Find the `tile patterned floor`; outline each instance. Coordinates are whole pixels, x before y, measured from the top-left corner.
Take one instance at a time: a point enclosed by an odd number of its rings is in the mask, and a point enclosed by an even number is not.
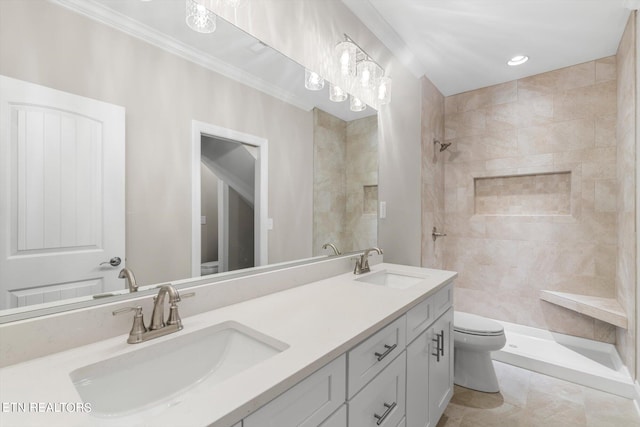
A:
[[[633,401],[596,390],[499,362],[494,362],[501,389],[500,393],[491,394],[478,392],[455,386],[453,397],[437,427],[631,427],[640,427],[640,416],[636,410]]]

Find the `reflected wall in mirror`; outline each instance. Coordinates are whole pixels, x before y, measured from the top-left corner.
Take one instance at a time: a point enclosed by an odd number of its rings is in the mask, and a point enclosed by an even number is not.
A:
[[[314,200],[314,107],[318,106],[347,123],[367,116],[372,124],[376,113],[369,108],[361,115],[352,115],[346,103],[331,105],[327,88],[321,92],[304,94],[304,69],[226,22],[219,20],[216,32],[208,35],[197,34],[185,26],[183,2],[149,2],[109,0],[32,0],[2,0],[0,4],[0,74],[79,96],[122,107],[125,112],[125,192],[126,256],[117,267],[95,265],[93,274],[100,269],[115,277],[123,266],[133,270],[140,286],[150,285],[193,277],[194,265],[200,266],[202,259],[193,257],[192,160],[192,121],[197,120],[263,138],[269,142],[268,217],[273,223],[268,235],[268,264],[304,259],[317,254],[331,254],[320,246],[337,235],[330,232],[331,210],[321,196]],[[322,225],[327,234],[313,233],[314,209],[328,213]],[[340,238],[341,250],[357,249],[361,242],[350,241],[344,233]],[[339,227],[356,231],[354,224],[345,219]],[[361,185],[371,191],[377,180],[371,179]],[[23,285],[8,282],[3,288],[12,289]],[[125,289],[124,280],[115,278],[116,286]],[[356,223],[363,224],[376,216],[372,214],[365,220],[361,219]],[[172,45],[166,43],[167,32],[171,32]],[[350,199],[345,189],[344,202],[347,206]],[[119,254],[106,254],[105,261]],[[306,95],[318,97],[311,102]],[[367,233],[356,232],[359,238]]]
[[[347,122],[319,109],[314,109],[314,240],[313,248],[315,256],[327,252],[321,248],[326,243],[334,243],[342,253],[377,246],[378,168],[378,137],[377,116],[371,116]]]

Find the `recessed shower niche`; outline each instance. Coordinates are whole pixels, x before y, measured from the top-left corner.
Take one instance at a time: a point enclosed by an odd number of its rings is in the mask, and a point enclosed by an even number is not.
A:
[[[533,174],[510,176],[503,176],[474,178],[474,195],[475,215],[571,215],[571,171],[561,172]]]

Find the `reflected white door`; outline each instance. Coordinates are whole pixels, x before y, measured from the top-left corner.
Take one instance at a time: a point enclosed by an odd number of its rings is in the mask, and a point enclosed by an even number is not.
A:
[[[54,301],[122,288],[124,284],[117,276],[125,261],[124,158],[124,108],[18,80],[0,76],[0,309]],[[114,267],[108,261],[118,256],[122,262]]]

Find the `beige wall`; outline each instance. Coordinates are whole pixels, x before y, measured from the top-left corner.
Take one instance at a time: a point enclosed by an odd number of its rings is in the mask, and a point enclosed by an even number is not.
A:
[[[347,34],[371,55],[393,79],[393,92],[391,104],[382,107],[379,113],[379,200],[387,202],[387,218],[379,221],[378,244],[385,252],[385,261],[420,266],[421,240],[421,145],[420,141],[421,123],[421,104],[420,83],[351,12],[340,0],[245,0],[242,7],[235,11],[221,6],[212,8],[228,20],[301,64],[322,74],[327,71],[328,63],[325,58],[333,56],[335,44]],[[203,0],[206,4],[211,5],[210,0]]]
[[[377,236],[378,192],[378,119],[376,115],[355,120],[346,123],[346,200],[345,251],[353,251],[378,246]]]
[[[378,175],[378,142],[377,115],[346,122],[319,109],[314,109],[314,236],[313,255],[332,254],[331,249],[322,249],[323,244],[333,242],[342,253],[377,246],[377,198],[373,199],[377,193]]]
[[[331,249],[321,249],[325,243],[332,243],[342,252],[346,251],[346,238],[345,234],[346,216],[346,145],[347,139],[346,122],[330,114],[316,108],[314,112],[314,182],[313,195],[314,199],[313,226],[313,255],[332,254]]]
[[[615,342],[615,327],[540,300],[539,293],[543,289],[614,298],[617,250],[616,209],[616,61],[614,56],[599,60],[445,98],[445,140],[453,144],[442,157],[446,162],[445,171],[445,268],[459,272],[456,288],[456,305],[458,309],[498,319],[608,342]],[[571,171],[570,196],[571,213],[567,215],[541,215],[520,210],[517,215],[480,215],[475,213],[474,178],[542,174]],[[530,204],[520,203],[524,207],[546,200],[558,200],[544,196]],[[519,191],[516,185],[503,191]]]
[[[443,253],[445,242],[441,237],[433,241],[432,232],[434,226],[439,233],[445,232],[444,193],[444,176],[445,160],[448,153],[439,151],[440,145],[433,144],[435,139],[444,144],[444,97],[438,90],[427,78],[423,77],[421,81],[422,85],[422,130],[421,134],[422,146],[422,266],[433,268],[444,268],[444,260]]]
[[[636,294],[637,290],[636,267],[636,180],[635,175],[637,168],[636,143],[636,90],[637,68],[636,43],[637,39],[635,14],[630,15],[617,52],[617,112],[618,116],[616,132],[617,142],[617,192],[619,196],[617,201],[618,245],[616,276],[616,296],[629,316],[629,329],[617,329],[617,348],[624,362],[634,374],[635,369],[636,311]]]
[[[274,228],[269,233],[269,262],[277,262],[311,256],[313,155],[312,134],[312,114],[275,99],[108,27],[45,1],[2,0],[0,4],[0,74],[123,106],[126,110],[126,182],[127,264],[135,271],[139,283],[146,284],[190,276],[191,228],[191,120],[197,120],[266,138],[269,142],[269,217],[273,218]]]

